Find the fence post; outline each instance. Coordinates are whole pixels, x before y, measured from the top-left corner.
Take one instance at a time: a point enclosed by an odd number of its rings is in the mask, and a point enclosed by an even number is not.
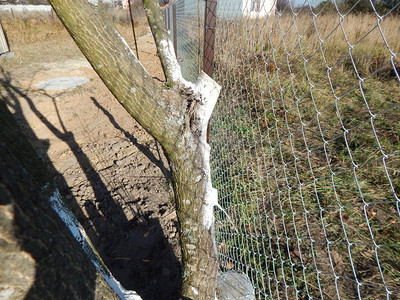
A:
[[[177,31],[176,12],[176,6],[174,3],[173,8],[173,37],[173,41],[175,53],[175,54],[177,58]]]
[[[131,4],[131,0],[128,0],[129,12],[130,18],[133,34],[135,46],[137,59],[140,60],[139,58],[138,49],[137,41],[136,37],[134,21],[133,17]]]
[[[165,27],[168,29],[167,22],[167,9],[164,9],[162,12],[162,13],[164,20]]]
[[[214,57],[215,32],[216,24],[216,14],[217,0],[206,0],[205,16],[204,37],[203,65],[203,71],[211,77],[213,71]]]
[[[167,11],[167,27],[169,31],[171,29],[170,18],[170,9],[168,6]]]
[[[214,61],[214,50],[215,38],[216,18],[216,14],[217,0],[206,0],[205,16],[204,35],[204,39],[203,62],[203,70],[208,76],[212,76]],[[210,143],[210,121],[207,127],[207,142]]]
[[[10,51],[8,42],[5,34],[2,27],[1,22],[0,25],[0,55],[4,53],[6,53]]]

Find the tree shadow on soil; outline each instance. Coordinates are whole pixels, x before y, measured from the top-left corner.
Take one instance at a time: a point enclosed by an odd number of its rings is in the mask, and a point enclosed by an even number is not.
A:
[[[69,195],[70,199],[67,204],[84,227],[103,260],[113,274],[126,289],[134,290],[144,299],[175,299],[179,298],[181,270],[180,264],[165,235],[158,219],[154,218],[147,218],[139,207],[136,212],[136,222],[129,222],[120,204],[115,200],[98,172],[94,169],[88,156],[83,152],[75,138],[73,133],[66,130],[57,108],[55,97],[46,93],[42,94],[53,101],[62,130],[56,127],[38,110],[33,101],[23,89],[13,84],[10,76],[1,69],[2,73],[0,84],[6,92],[4,96],[8,106],[13,108],[15,118],[29,139],[37,145],[36,150],[48,166],[58,188],[63,196]],[[56,137],[66,143],[78,162],[94,192],[94,199],[87,199],[100,204],[85,207],[85,213],[74,196],[65,179],[53,166],[47,153],[49,145],[49,140],[39,140],[24,116],[22,109],[22,102],[26,102],[31,110]],[[105,113],[113,125],[124,133],[126,137],[168,176],[168,172],[159,160],[144,146],[139,144],[135,138],[121,128],[116,122],[113,116],[98,103],[93,97],[94,104]]]
[[[157,141],[156,143],[157,151],[159,158],[156,158],[154,154],[147,147],[140,144],[135,137],[121,127],[116,121],[113,115],[100,104],[94,97],[90,97],[94,104],[106,115],[113,126],[124,134],[127,139],[134,145],[153,163],[158,167],[159,167],[165,178],[168,180],[170,179],[170,172],[165,166],[162,160],[160,152]]]
[[[48,192],[54,191],[54,187],[50,184],[51,178],[44,165],[23,133],[0,95],[0,216],[2,231],[2,241],[0,247],[1,252],[0,259],[4,273],[0,297],[4,299],[10,296],[14,299],[25,297],[25,299],[50,299],[61,294],[66,298],[83,299],[95,299],[96,281],[96,275],[99,275],[87,256],[83,255],[82,250],[67,228],[61,221],[48,200]],[[103,296],[107,296],[107,291],[102,290]],[[45,186],[48,190],[44,191]]]

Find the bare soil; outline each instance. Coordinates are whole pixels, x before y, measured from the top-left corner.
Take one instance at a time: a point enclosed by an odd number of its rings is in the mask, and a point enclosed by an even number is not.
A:
[[[24,63],[12,68],[1,68],[0,81],[0,92],[39,154],[48,165],[61,192],[71,209],[77,216],[107,266],[125,288],[135,290],[145,299],[178,299],[181,273],[179,240],[177,227],[178,223],[173,201],[173,196],[168,179],[168,165],[157,142],[141,128],[114,98],[82,55],[78,52],[66,51],[65,56],[58,54],[51,58],[51,50],[46,50],[49,54],[41,60],[26,61],[22,57],[36,57],[28,52],[30,47],[16,51],[15,60],[21,59]],[[147,30],[138,40],[140,60],[151,75],[159,80],[164,80],[151,33]],[[47,91],[36,89],[35,84],[52,78],[81,75],[90,79],[89,83],[74,89],[59,91]]]

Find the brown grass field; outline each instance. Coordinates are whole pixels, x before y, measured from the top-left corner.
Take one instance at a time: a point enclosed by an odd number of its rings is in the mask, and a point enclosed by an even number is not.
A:
[[[214,180],[220,192],[221,204],[231,216],[239,232],[235,234],[232,230],[232,225],[221,213],[217,222],[217,241],[220,245],[222,266],[226,269],[238,269],[249,274],[257,288],[258,298],[277,297],[307,299],[311,297],[333,299],[340,297],[344,299],[384,299],[392,292],[389,298],[398,300],[400,289],[400,220],[399,216],[400,172],[400,63],[398,55],[400,51],[400,16],[390,14],[380,19],[371,14],[349,14],[342,17],[334,13],[317,15],[285,13],[265,19],[220,20],[218,24],[215,77],[224,87],[212,123]]]
[[[25,13],[21,14],[15,13],[12,15],[2,12],[0,15],[1,22],[6,33],[12,51],[17,52],[23,50],[24,55],[21,55],[18,61],[12,60],[3,60],[2,65],[9,68],[12,64],[17,65],[22,65],[34,61],[46,61],[46,59],[53,59],[57,56],[67,59],[81,55],[79,50],[68,33],[54,13]],[[133,43],[133,35],[128,10],[108,10],[109,16],[114,22],[118,30],[131,46]],[[145,14],[142,6],[136,1],[133,15],[136,35],[141,36],[149,30]],[[57,47],[61,42],[64,47]],[[50,46],[43,47],[43,43]]]

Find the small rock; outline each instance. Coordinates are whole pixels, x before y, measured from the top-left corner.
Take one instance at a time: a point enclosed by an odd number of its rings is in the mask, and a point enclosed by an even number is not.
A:
[[[243,273],[231,270],[226,272],[218,272],[217,279],[216,295],[219,300],[254,300],[255,298],[254,288],[248,276]]]
[[[37,84],[36,85],[37,88],[47,90],[62,90],[75,88],[82,85],[86,84],[91,81],[90,80],[90,79],[83,77],[58,77],[60,78],[55,78],[45,81],[41,82]]]
[[[15,53],[13,52],[8,52],[0,55],[2,56],[0,57],[10,59],[14,57],[15,57]]]
[[[170,221],[174,220],[177,220],[177,215],[175,210],[172,211],[172,212],[165,216],[167,220],[172,220]]]

